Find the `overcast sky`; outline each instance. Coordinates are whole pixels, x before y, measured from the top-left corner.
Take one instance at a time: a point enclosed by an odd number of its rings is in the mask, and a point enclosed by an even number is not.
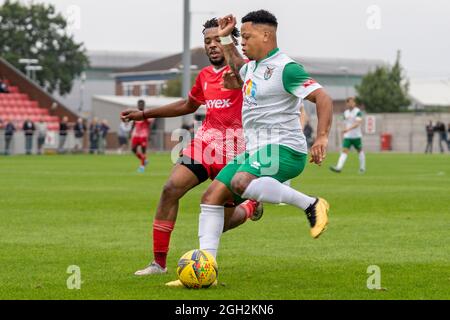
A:
[[[414,77],[441,77],[450,78],[450,0],[444,0],[269,0],[191,0],[192,21],[191,46],[202,46],[201,26],[208,17],[234,13],[239,19],[250,11],[264,8],[275,14],[279,22],[279,47],[288,54],[297,57],[373,58],[394,62],[397,48],[402,51],[402,60],[408,75]],[[142,51],[165,52],[181,52],[183,43],[183,0],[35,0],[35,2],[53,3],[59,11],[72,17],[75,40],[85,43],[87,50]]]

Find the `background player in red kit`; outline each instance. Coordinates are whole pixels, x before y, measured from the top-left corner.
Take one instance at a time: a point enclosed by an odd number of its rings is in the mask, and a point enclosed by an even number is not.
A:
[[[133,124],[131,144],[133,152],[140,161],[140,165],[137,172],[144,172],[148,162],[146,155],[146,151],[150,132],[150,127],[154,120],[155,119],[143,119],[141,120],[136,120]],[[142,114],[145,109],[145,100],[138,100],[138,109]]]
[[[236,80],[226,63],[218,34],[218,22],[215,18],[206,22],[203,29],[205,49],[211,65],[201,70],[190,93],[188,98],[156,109],[148,110],[144,112],[137,110],[125,110],[121,115],[122,119],[126,121],[134,120],[138,121],[144,118],[175,117],[195,112],[201,104],[207,107],[206,117],[202,126],[197,132],[190,145],[184,150],[179,162],[175,165],[171,174],[163,189],[153,225],[153,245],[154,261],[144,269],[137,271],[135,275],[145,275],[167,273],[166,262],[171,233],[174,227],[178,211],[179,199],[188,191],[209,178],[213,180],[226,163],[245,150],[245,145],[243,140],[241,116],[243,98],[240,84],[234,82],[234,87],[230,83]],[[232,204],[232,199],[230,199],[230,207],[226,209],[224,231],[234,228],[243,223],[249,218],[257,221],[262,215],[262,206],[254,200],[248,200],[234,208]],[[236,27],[232,34],[235,39],[240,35]],[[227,87],[232,86],[237,89],[225,89],[224,84],[224,78],[227,82]]]

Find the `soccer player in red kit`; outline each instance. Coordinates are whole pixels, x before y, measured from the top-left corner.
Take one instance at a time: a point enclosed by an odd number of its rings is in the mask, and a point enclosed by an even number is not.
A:
[[[133,124],[131,144],[133,152],[140,161],[140,165],[137,172],[143,173],[148,163],[146,155],[146,150],[148,145],[148,141],[150,132],[150,127],[154,120],[155,119],[145,119],[141,120],[136,120]],[[145,109],[145,100],[138,100],[138,110],[143,113]]]
[[[212,65],[201,70],[187,98],[159,108],[143,111],[137,110],[126,110],[121,114],[121,118],[126,121],[137,121],[148,118],[173,117],[193,113],[202,105],[206,106],[206,117],[201,128],[197,132],[190,145],[184,150],[178,162],[174,167],[170,176],[163,189],[156,214],[153,223],[153,248],[154,260],[145,268],[136,272],[138,276],[145,275],[167,273],[166,262],[171,234],[177,217],[179,200],[187,192],[209,178],[213,180],[226,163],[245,150],[241,117],[243,96],[241,86],[233,75],[226,63],[218,34],[218,22],[216,18],[206,21],[203,29],[205,50]],[[235,207],[234,199],[230,199],[229,207],[225,211],[225,219],[224,232],[240,225],[248,219],[257,220],[261,217],[263,210],[262,205],[255,201],[248,200]],[[239,36],[239,31],[235,28],[233,35],[235,39]],[[226,89],[223,84],[225,79],[227,86],[236,89]]]

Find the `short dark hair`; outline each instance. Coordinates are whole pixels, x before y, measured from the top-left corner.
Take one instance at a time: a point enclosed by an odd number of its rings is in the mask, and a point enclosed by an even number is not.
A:
[[[347,103],[351,101],[357,102],[356,101],[355,97],[351,96],[349,97],[347,97],[346,100]]]
[[[218,19],[214,17],[214,18],[211,19],[206,21],[203,25],[204,28],[202,32],[205,33],[206,29],[218,27],[219,26],[218,21]],[[235,38],[239,38],[240,37],[240,33],[238,29],[235,26],[232,32],[232,36]]]
[[[278,23],[276,18],[273,14],[266,10],[259,10],[257,11],[252,11],[242,18],[242,23],[251,22],[255,24],[264,24],[276,27],[278,26]]]

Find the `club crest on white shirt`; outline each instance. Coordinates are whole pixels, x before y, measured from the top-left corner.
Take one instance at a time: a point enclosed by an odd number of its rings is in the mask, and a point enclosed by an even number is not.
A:
[[[272,77],[274,69],[276,68],[274,67],[272,67],[272,68],[268,66],[267,67],[267,68],[264,74],[264,78],[265,80],[269,80]]]

